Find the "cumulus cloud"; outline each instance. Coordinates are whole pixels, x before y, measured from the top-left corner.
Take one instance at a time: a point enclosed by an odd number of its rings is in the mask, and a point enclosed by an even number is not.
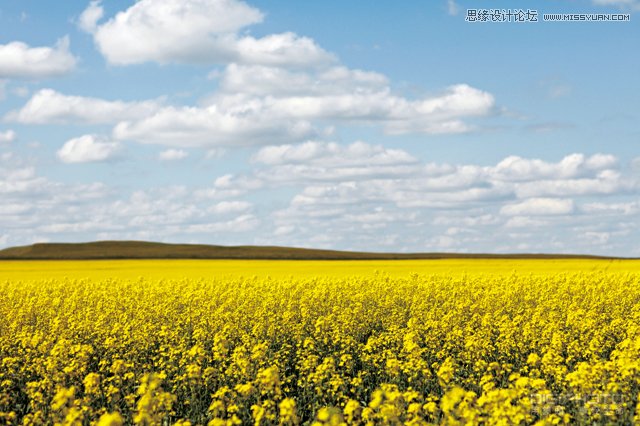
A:
[[[69,37],[63,37],[52,47],[31,47],[25,43],[19,41],[15,41],[4,45],[0,45],[0,79],[4,78],[13,79],[36,79],[61,76],[69,73],[74,70],[77,60],[69,51]]]
[[[572,200],[568,199],[540,198],[532,198],[521,202],[503,206],[500,210],[501,214],[509,216],[523,216],[556,215],[565,215],[574,212],[574,204]]]
[[[258,38],[239,34],[240,30],[264,19],[260,11],[238,0],[141,0],[100,25],[102,9],[97,1],[92,2],[80,18],[81,26],[92,33],[99,49],[111,63],[124,64],[147,62],[197,62],[226,64],[224,70],[215,74],[219,80],[218,89],[199,106],[168,106],[154,110],[145,115],[129,114],[120,120],[113,132],[114,138],[181,148],[271,144],[300,142],[327,132],[337,123],[355,125],[380,125],[389,134],[417,133],[438,134],[470,132],[474,129],[465,119],[489,115],[496,111],[494,95],[465,84],[455,84],[433,95],[415,99],[399,96],[392,91],[387,78],[379,73],[348,68],[338,63],[334,56],[320,48],[313,40],[291,33],[273,34]]]
[[[244,214],[223,222],[216,222],[192,224],[186,227],[185,232],[189,234],[195,233],[196,234],[207,234],[233,231],[234,232],[247,232],[256,229],[260,223],[260,220],[255,215],[249,214]]]
[[[276,114],[302,118],[307,118],[386,121],[387,129],[392,133],[420,132],[431,133],[446,132],[449,126],[452,130],[459,124],[458,118],[468,116],[477,116],[487,114],[494,105],[493,96],[466,85],[456,85],[447,89],[442,95],[415,101],[395,96],[386,89],[374,92],[363,92],[343,93],[338,95],[287,97],[272,100],[268,99],[265,106]],[[461,126],[460,131],[464,130]]]
[[[509,157],[492,166],[421,163],[405,151],[359,142],[348,145],[324,142],[307,142],[302,144],[270,146],[261,149],[251,158],[255,166],[253,177],[267,183],[309,185],[308,191],[301,192],[294,202],[319,202],[324,198],[329,203],[346,200],[359,200],[366,196],[383,197],[399,206],[407,208],[451,208],[467,206],[474,203],[490,203],[537,198],[555,198],[596,195],[608,195],[632,193],[638,186],[638,182],[617,170],[618,164],[616,157],[600,154],[589,156],[582,154],[571,154],[556,162],[516,157]],[[335,185],[330,182],[342,182]]]
[[[429,96],[409,98],[394,93],[386,76],[375,72],[348,68],[310,39],[288,32],[255,38],[242,31],[249,26],[263,21],[263,13],[239,0],[141,0],[110,18],[103,19],[104,11],[100,1],[93,0],[78,19],[78,26],[92,35],[98,48],[110,63],[122,65],[152,61],[160,63],[186,62],[223,64],[226,68],[214,74],[218,81],[217,90],[197,105],[168,106],[156,101],[129,102],[65,95],[50,89],[40,90],[19,110],[8,113],[6,119],[28,124],[70,123],[77,124],[116,124],[112,132],[114,139],[169,146],[175,148],[289,144],[332,133],[336,125],[380,125],[387,134],[421,133],[430,134],[464,133],[476,129],[466,119],[491,115],[497,111],[493,94],[464,84],[454,84]]]
[[[238,244],[234,236],[254,230],[260,223],[260,218],[250,213],[252,204],[238,199],[222,200],[212,205],[210,200],[195,197],[190,189],[180,186],[153,188],[142,191],[111,187],[98,182],[86,184],[64,183],[40,176],[37,169],[30,161],[11,153],[0,153],[0,196],[3,206],[0,210],[0,229],[8,230],[2,236],[0,246],[28,244],[38,241],[82,241],[100,239],[150,239],[167,241],[202,242],[211,242],[214,236],[216,244]]]
[[[492,95],[464,84],[452,86],[439,95],[413,100],[394,95],[386,84],[386,78],[380,74],[338,67],[329,68],[320,73],[294,72],[280,68],[239,66],[231,64],[221,77],[219,92],[209,98],[204,106],[180,107],[165,107],[139,120],[132,119],[121,122],[115,127],[114,134],[116,138],[179,147],[234,145],[252,145],[299,142],[322,133],[321,127],[330,121],[358,125],[381,125],[389,133],[456,133],[470,131],[471,127],[464,122],[464,118],[492,114],[495,102]]]
[[[335,61],[335,57],[317,45],[311,38],[299,36],[290,32],[279,34],[273,34],[258,39],[248,36],[240,38],[235,42],[235,51],[232,58],[235,62],[251,64],[261,64],[277,66],[310,67],[324,65]]]
[[[373,145],[360,141],[345,146],[334,142],[318,142],[310,141],[302,144],[270,146],[261,149],[251,158],[255,162],[270,165],[276,165],[302,163],[310,164],[344,165],[362,164],[360,165],[388,165],[417,163],[417,159],[404,151],[396,149],[387,149],[380,145]]]
[[[454,16],[458,14],[460,9],[459,5],[457,4],[455,0],[447,0],[447,11],[449,15]]]
[[[19,110],[9,112],[4,119],[25,124],[93,124],[114,123],[125,119],[140,118],[147,116],[160,108],[160,102],[156,101],[127,102],[121,101],[109,101],[97,98],[66,95],[51,89],[42,89],[33,95],[29,101]]]
[[[225,149],[221,148],[211,148],[206,151],[205,157],[207,160],[216,159],[222,158],[225,154],[226,153]]]
[[[202,188],[194,191],[194,194],[197,199],[220,199],[238,197],[261,189],[265,186],[264,182],[256,178],[241,176],[235,176],[231,174],[226,174],[216,178],[211,188]]]
[[[57,151],[57,156],[59,160],[65,163],[79,163],[102,162],[116,158],[121,151],[121,147],[120,143],[101,139],[93,135],[86,135],[69,140]]]
[[[3,155],[1,158],[2,159],[3,167],[0,171],[0,179],[2,179],[0,188],[0,192],[4,194],[14,192],[19,192],[25,188],[32,188],[35,177],[35,169],[31,166],[8,167],[9,161],[12,157]]]
[[[328,180],[335,181],[347,179],[364,179],[376,177],[406,176],[419,171],[418,160],[404,151],[396,149],[387,149],[379,145],[372,145],[359,141],[346,146],[331,142],[316,142],[310,141],[297,145],[289,145],[269,146],[261,149],[252,157],[252,161],[258,165],[269,166],[256,172],[259,178],[273,182],[280,181],[301,182],[299,181]]]
[[[176,161],[181,160],[187,157],[188,157],[188,152],[187,152],[183,150],[173,149],[169,149],[161,152],[160,151],[159,158],[162,161]]]
[[[527,182],[519,184],[515,187],[516,194],[521,198],[541,196],[542,195],[558,196],[577,195],[593,195],[597,194],[604,195],[636,190],[637,188],[637,182],[628,179],[615,170],[605,170],[598,173],[593,177],[580,179],[567,179],[543,180]]]
[[[178,147],[198,147],[250,145],[295,141],[303,139],[314,134],[313,128],[309,122],[286,119],[275,120],[267,115],[245,111],[226,110],[214,105],[206,108],[192,107],[166,107],[138,121],[122,121],[114,129],[114,136],[119,139],[151,144],[159,144]]]
[[[97,183],[89,184],[78,184],[67,187],[61,183],[55,182],[38,175],[36,168],[32,163],[12,153],[5,153],[0,155],[0,195],[3,201],[3,205],[11,206],[10,210],[0,209],[0,216],[4,215],[0,220],[0,228],[16,230],[20,229],[34,222],[36,218],[28,214],[38,205],[51,212],[57,210],[50,207],[54,205],[58,207],[68,203],[74,204],[86,200],[94,200],[104,195],[106,191],[105,186]]]
[[[304,66],[332,61],[333,57],[315,44],[314,40],[291,33],[275,34],[258,38],[238,33],[247,26],[261,22],[264,16],[262,12],[244,2],[236,0],[142,0],[101,24],[96,23],[103,16],[99,4],[93,1],[81,16],[81,27],[93,35],[97,47],[110,63],[120,65],[136,64],[146,62],[170,63],[174,62],[193,63],[225,63],[232,62]]]
[[[245,201],[222,201],[212,206],[208,211],[217,214],[225,214],[246,212],[252,208],[252,203]]]
[[[516,156],[510,156],[498,163],[492,171],[496,177],[505,180],[514,180],[523,181],[535,179],[556,178],[572,178],[585,176],[590,172],[607,169],[615,166],[617,162],[616,158],[612,155],[596,154],[589,157],[579,153],[575,153],[567,156],[557,163],[552,163],[537,159],[527,159]]]
[[[587,203],[582,206],[582,211],[588,214],[602,214],[618,216],[619,215],[623,215],[627,216],[640,213],[640,201],[632,201],[630,202],[623,202],[609,203],[595,202]]]
[[[11,142],[15,140],[17,136],[16,132],[12,130],[8,130],[4,131],[0,131],[0,144],[3,143],[7,143]]]
[[[104,10],[102,6],[100,0],[95,0],[90,3],[88,7],[83,11],[78,20],[78,25],[80,29],[88,33],[92,33],[96,30],[98,21],[101,20],[104,14]]]
[[[64,184],[40,177],[33,165],[8,152],[0,154],[0,190],[5,208],[0,209],[0,226],[11,230],[6,237],[8,244],[31,241],[34,237],[56,240],[82,240],[102,238],[150,238],[172,241],[214,242],[223,244],[256,243],[366,250],[505,252],[510,251],[568,252],[597,253],[605,247],[597,243],[606,239],[608,253],[631,255],[639,230],[640,210],[634,192],[625,191],[624,186],[596,202],[590,195],[580,191],[563,196],[525,196],[516,190],[523,183],[534,184],[538,181],[571,181],[576,177],[600,180],[604,171],[619,172],[621,182],[631,183],[636,178],[606,156],[583,156],[584,169],[567,166],[570,156],[552,161],[520,158],[539,168],[519,168],[505,175],[504,165],[440,164],[422,163],[405,152],[362,142],[346,145],[323,142],[312,142],[298,145],[265,147],[251,159],[256,171],[246,175],[224,175],[214,178],[211,186],[169,186],[128,192],[101,184]],[[359,174],[332,181],[329,176],[349,167],[364,167],[368,161],[374,167],[396,165],[416,167],[417,171],[396,175]],[[301,174],[299,179],[275,179],[269,170],[287,166],[314,167],[323,163],[326,167],[323,179]],[[98,143],[109,141],[96,138]]]
[[[320,71],[292,71],[280,68],[260,66],[240,66],[232,63],[225,70],[220,79],[220,92],[211,98],[210,102],[231,110],[246,111],[259,111],[277,119],[284,117],[311,120],[337,120],[355,122],[374,122],[384,125],[388,133],[451,133],[469,131],[470,127],[460,120],[466,117],[476,117],[493,113],[496,101],[491,94],[464,84],[452,85],[440,93],[420,99],[410,99],[396,95],[391,91],[386,77],[378,73],[351,69],[341,66],[336,66]]]
[[[264,147],[253,156],[252,161],[256,167],[250,175],[225,176],[219,180],[228,195],[235,191],[244,196],[259,193],[265,188],[289,187],[296,189],[287,206],[272,213],[273,234],[288,244],[309,245],[312,237],[318,233],[335,236],[347,236],[346,240],[356,245],[350,248],[365,248],[367,243],[383,249],[382,240],[376,241],[373,235],[383,235],[385,242],[396,248],[401,240],[414,250],[422,250],[489,251],[565,251],[568,246],[556,241],[551,245],[535,239],[543,234],[549,241],[572,223],[593,221],[592,214],[602,217],[619,217],[624,210],[636,215],[632,207],[626,204],[607,210],[588,202],[590,196],[604,194],[613,197],[628,197],[638,185],[633,177],[623,173],[615,157],[603,154],[590,155],[572,154],[554,161],[516,157],[509,157],[493,165],[420,163],[406,152],[360,142],[349,145],[321,142],[308,142],[302,144]],[[536,235],[517,242],[511,230],[534,227],[538,230]],[[334,240],[333,247],[345,247],[343,240]],[[214,185],[210,194],[220,194],[221,187]],[[380,171],[380,167],[391,167],[394,173]],[[565,242],[574,238],[574,234],[565,234]],[[325,241],[315,245],[333,246]],[[254,182],[252,187],[247,187],[246,182]]]
[[[505,228],[524,228],[541,227],[546,225],[550,222],[538,218],[534,218],[527,216],[516,216],[514,217],[510,217],[505,224]]]
[[[333,66],[313,72],[301,70],[293,70],[280,67],[257,65],[244,65],[233,63],[228,65],[219,77],[219,86],[222,93],[231,94],[240,94],[252,96],[265,96],[322,95],[339,94],[353,90],[382,90],[388,85],[388,80],[384,75],[375,72],[352,69],[339,65]]]

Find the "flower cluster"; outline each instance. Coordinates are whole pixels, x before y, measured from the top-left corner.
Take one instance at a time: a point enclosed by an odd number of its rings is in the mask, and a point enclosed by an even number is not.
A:
[[[43,425],[203,425],[482,424],[629,424],[640,421],[640,274],[595,272],[570,274],[490,276],[409,275],[396,279],[379,273],[374,276],[343,278],[223,278],[171,280],[133,279],[53,279],[27,282],[11,279],[0,283],[0,424]]]

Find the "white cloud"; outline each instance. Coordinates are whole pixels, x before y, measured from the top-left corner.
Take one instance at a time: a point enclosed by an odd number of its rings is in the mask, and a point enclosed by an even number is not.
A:
[[[544,220],[536,219],[532,218],[528,216],[516,216],[509,218],[505,224],[505,228],[523,228],[540,227],[544,226],[548,224],[548,222]]]
[[[373,145],[358,141],[346,146],[333,142],[316,142],[311,141],[296,145],[282,145],[263,147],[251,158],[255,162],[273,166],[277,165],[303,163],[308,164],[349,166],[358,164],[371,166],[380,165],[415,164],[418,160],[406,152],[398,149],[386,149],[380,145]]]
[[[17,135],[15,131],[11,130],[7,130],[5,131],[0,131],[0,143],[6,143],[13,142],[16,138]]]
[[[222,158],[225,154],[225,150],[221,148],[210,148],[212,149],[208,149],[205,155],[206,160],[217,159]]]
[[[447,10],[448,14],[454,16],[458,14],[460,9],[459,5],[454,1],[456,0],[447,0]]]
[[[470,131],[470,127],[459,119],[466,117],[476,117],[486,115],[493,111],[495,104],[494,96],[489,93],[464,84],[458,84],[449,87],[440,95],[410,102],[410,110],[407,114],[406,121],[399,120],[391,121],[387,127],[387,131],[391,133],[408,133],[412,132],[433,133],[456,133]],[[390,118],[394,118],[393,113]]]
[[[634,181],[612,169],[599,170],[599,167],[612,166],[616,164],[614,157],[603,161],[604,156],[581,157],[583,167],[566,167],[574,156],[569,156],[557,163],[548,163],[537,160],[520,159],[521,164],[535,164],[538,168],[524,167],[505,168],[505,161],[496,166],[481,167],[474,165],[461,165],[457,166],[412,164],[410,156],[400,150],[400,155],[390,156],[382,147],[377,155],[384,163],[376,163],[371,154],[376,148],[364,143],[359,150],[370,154],[349,155],[351,149],[339,145],[335,146],[311,143],[294,146],[268,147],[258,152],[254,158],[254,162],[268,166],[254,171],[255,176],[271,184],[285,184],[310,185],[292,201],[301,204],[320,204],[325,205],[385,200],[403,208],[463,208],[470,205],[499,203],[516,199],[587,196],[594,194],[624,194],[638,186]],[[337,181],[345,182],[336,186],[331,184],[319,185],[319,181]],[[576,175],[585,175],[583,179],[569,179]],[[506,213],[516,207],[508,207]]]
[[[203,147],[249,145],[294,141],[313,135],[313,130],[309,122],[285,119],[275,120],[268,116],[259,112],[236,110],[223,110],[214,105],[206,108],[190,107],[166,107],[138,121],[123,121],[114,128],[114,136],[119,139],[136,141],[141,143],[158,144],[179,147]]]
[[[101,20],[104,14],[104,10],[101,5],[101,0],[93,0],[85,10],[83,11],[78,20],[78,25],[80,29],[88,33],[92,33],[96,30],[98,21]]]
[[[446,230],[445,234],[447,235],[454,236],[464,234],[471,234],[476,233],[478,232],[474,230],[469,228],[453,227],[451,227]]]
[[[235,43],[235,53],[233,58],[236,62],[252,64],[261,64],[279,66],[293,66],[304,67],[322,65],[330,63],[335,61],[334,55],[328,53],[321,48],[311,39],[307,37],[301,37],[291,32],[270,35],[257,39],[249,36],[238,39]]]
[[[432,246],[439,250],[443,250],[447,251],[451,248],[457,245],[458,241],[450,236],[439,236],[432,238],[427,242],[428,246]]]
[[[515,187],[515,192],[519,198],[523,198],[545,196],[568,196],[600,194],[604,195],[609,194],[614,194],[626,191],[631,191],[638,188],[638,183],[622,177],[619,172],[611,170],[607,170],[597,174],[594,178],[576,179],[570,179],[540,180],[517,184]]]
[[[418,160],[404,151],[396,149],[389,149],[361,142],[356,142],[349,145],[341,145],[334,142],[314,142],[311,141],[296,145],[289,145],[269,146],[261,149],[252,158],[252,162],[268,167],[259,169],[255,173],[259,178],[272,182],[284,181],[299,182],[319,180],[332,181],[350,179],[370,179],[376,177],[407,176],[420,171]]]
[[[256,178],[240,176],[234,176],[230,174],[226,174],[215,179],[212,188],[200,189],[194,191],[194,196],[198,199],[220,199],[237,197],[261,189],[265,186],[264,182]]]
[[[222,93],[230,95],[239,94],[246,96],[269,96],[282,97],[298,95],[303,96],[322,96],[340,94],[354,90],[360,91],[383,90],[388,84],[388,80],[384,75],[374,72],[351,69],[339,65],[319,70],[314,73],[308,71],[292,70],[281,67],[258,65],[244,65],[233,63],[228,65],[220,75],[220,81],[219,86]],[[212,102],[216,101],[215,97]]]
[[[571,197],[582,197],[605,194],[610,196],[630,194],[639,186],[637,180],[618,171],[616,157],[598,154],[589,157],[582,154],[569,155],[557,162],[510,157],[493,166],[432,164],[422,164],[406,152],[358,142],[350,145],[322,142],[308,142],[296,145],[269,146],[261,149],[251,159],[257,166],[250,176],[226,176],[227,181],[255,180],[269,186],[291,185],[304,188],[291,200],[294,205],[323,206],[386,202],[403,209],[427,208],[432,209],[464,209],[470,206],[492,205],[505,206],[501,213],[521,216],[550,213],[556,214],[566,209]],[[573,213],[573,203],[565,213]],[[558,201],[557,196],[569,199]]]
[[[279,226],[273,231],[274,236],[279,236],[288,235],[292,233],[296,230],[296,227],[283,225],[284,226]]]
[[[535,179],[552,178],[556,179],[571,178],[585,176],[590,172],[602,170],[613,167],[618,163],[616,159],[613,155],[597,154],[588,157],[583,154],[576,153],[567,156],[557,163],[551,163],[536,159],[526,159],[516,156],[509,156],[496,165],[492,172],[497,178],[505,180],[515,180],[522,181]]]
[[[405,175],[381,176],[374,174],[334,181],[312,177],[288,180],[268,180],[259,174],[218,176],[209,187],[170,186],[131,192],[99,183],[87,184],[60,183],[39,176],[34,165],[9,152],[0,153],[0,195],[6,208],[0,210],[0,229],[9,229],[7,240],[14,244],[29,242],[35,237],[58,241],[89,240],[99,238],[130,238],[172,241],[208,242],[213,234],[219,244],[259,243],[364,250],[425,251],[434,250],[485,252],[515,251],[608,253],[629,254],[637,240],[640,211],[636,193],[619,191],[596,201],[582,192],[561,197],[520,197],[516,190],[519,184],[553,179],[553,173],[538,174],[524,167],[519,174],[499,175],[496,166],[423,164],[403,151],[390,156],[391,149],[361,142],[351,145],[314,142],[308,144],[265,148],[252,160],[261,173],[284,166],[326,166],[327,177],[349,164],[363,165],[370,160],[373,168],[405,161],[419,170]],[[613,161],[585,156],[583,163],[599,167],[611,164],[612,169],[575,171],[586,179],[598,179],[603,171],[618,171],[623,182],[637,178]],[[559,166],[567,161],[546,162],[557,172],[556,180],[574,180]]]
[[[19,97],[23,98],[28,96],[30,92],[29,93],[29,88],[24,86],[21,86],[14,88],[12,91],[13,94]]]
[[[84,200],[94,200],[105,194],[105,185],[97,184],[84,184],[66,185],[52,181],[38,175],[34,165],[20,157],[10,153],[0,154],[0,193],[4,205],[20,205],[27,204],[35,209],[42,207],[51,214],[56,208],[69,202],[71,207]],[[21,229],[23,225],[33,223],[37,218],[27,215],[19,218],[14,216],[6,218],[8,223],[0,223],[0,228],[11,229]],[[14,218],[16,222],[11,222]]]
[[[69,37],[63,37],[58,41],[54,47],[31,47],[23,42],[15,41],[4,45],[0,45],[0,78],[21,79],[35,79],[60,76],[70,73],[76,66],[76,59],[69,51]]]
[[[245,212],[250,209],[251,209],[252,205],[251,203],[244,201],[222,201],[212,206],[209,211],[216,214],[224,214]]]
[[[221,81],[221,91],[208,99],[207,105],[199,107],[165,107],[144,118],[125,120],[117,125],[114,131],[115,138],[180,147],[203,147],[234,145],[254,145],[298,142],[322,133],[318,128],[330,120],[351,124],[382,125],[388,133],[453,133],[469,131],[470,127],[463,122],[463,118],[490,114],[494,106],[494,96],[466,85],[456,85],[449,88],[442,94],[418,100],[411,100],[394,95],[384,84],[386,79],[378,74],[338,67],[331,68],[320,74],[296,73],[281,69],[258,67],[253,74],[246,68],[230,64]],[[244,86],[249,93],[242,92]]]
[[[567,96],[571,94],[573,89],[571,85],[566,81],[556,76],[557,77],[548,77],[538,82],[538,86],[541,91],[544,92],[549,99],[559,99]]]
[[[245,232],[253,230],[260,224],[260,220],[255,216],[251,214],[245,214],[225,222],[201,223],[187,226],[185,230],[186,233],[196,233],[200,234],[205,233],[234,232]]]
[[[69,140],[57,151],[57,155],[60,160],[65,163],[77,163],[100,162],[107,161],[116,158],[121,150],[121,145],[117,142],[103,140],[93,135],[85,135],[80,137]]]
[[[599,214],[622,215],[626,216],[640,213],[640,201],[632,201],[630,202],[607,203],[597,202],[587,203],[582,206],[582,211],[588,214]]]
[[[210,236],[194,241],[194,234],[215,232],[216,242],[222,244],[239,243],[232,236],[255,229],[261,220],[250,213],[251,203],[234,200],[224,200],[212,206],[209,200],[195,198],[190,188],[175,186],[128,192],[121,187],[109,187],[100,183],[85,184],[63,183],[39,176],[34,166],[24,159],[8,153],[0,154],[0,196],[4,208],[0,209],[0,229],[7,229],[5,241],[15,245],[32,243],[34,239],[58,241],[83,241],[107,238],[116,239],[157,239],[174,242],[179,241],[210,242]]]
[[[411,100],[392,94],[389,88],[385,87],[375,90],[358,86],[357,81],[353,81],[342,92],[298,95],[294,96],[268,96],[261,98],[246,98],[237,95],[217,98],[218,103],[234,110],[249,110],[258,111],[276,119],[284,118],[306,120],[337,120],[354,122],[377,123],[384,125],[387,132],[396,134],[407,133],[454,133],[470,130],[460,119],[466,117],[482,116],[490,113],[494,106],[494,99],[492,95],[464,84],[451,86],[442,94],[417,100]]]
[[[161,151],[158,157],[161,161],[174,161],[181,160],[187,157],[188,157],[188,152],[187,152],[183,150],[173,149],[169,149],[164,151]]]
[[[470,215],[459,215],[461,214],[454,215],[450,214],[445,216],[436,216],[433,220],[433,224],[438,225],[446,225],[448,226],[453,225],[471,227],[482,227],[490,225],[494,225],[500,222],[500,218],[492,214]]]
[[[13,201],[18,203],[22,198],[40,194],[45,194],[50,190],[51,186],[45,179],[37,176],[33,165],[27,164],[18,157],[12,153],[4,153],[0,155],[0,195],[4,204],[9,204]],[[8,225],[5,229],[11,228]]]
[[[510,204],[503,206],[500,210],[501,214],[509,216],[523,216],[556,215],[564,215],[572,213],[574,210],[574,204],[573,200],[569,199],[539,198],[532,198],[518,203]]]
[[[601,245],[608,243],[612,235],[610,232],[599,232],[589,231],[584,234],[584,237],[589,240],[594,244]]]
[[[128,119],[142,118],[147,116],[160,108],[160,103],[156,101],[127,102],[121,101],[109,101],[97,98],[65,95],[50,89],[43,89],[35,93],[32,97],[19,111],[10,111],[4,119],[25,124],[90,124],[113,123]]]
[[[452,209],[484,204],[497,203],[511,198],[511,194],[509,188],[505,187],[495,186],[464,188],[459,188],[446,191],[437,188],[417,190],[407,190],[403,188],[403,182],[395,182],[391,185],[386,185],[382,188],[387,190],[390,198],[400,207],[405,208],[417,208],[422,207],[436,209]]]
[[[465,119],[484,116],[497,112],[493,95],[465,84],[452,85],[433,95],[412,99],[394,93],[387,78],[380,73],[348,68],[338,63],[334,56],[320,48],[313,40],[293,33],[272,34],[257,38],[238,32],[262,20],[263,13],[239,0],[141,0],[100,25],[101,5],[94,0],[81,16],[81,25],[94,35],[95,42],[109,62],[120,65],[153,61],[161,63],[180,62],[218,63],[226,65],[223,71],[215,70],[210,76],[219,80],[217,91],[207,97],[197,106],[168,106],[155,109],[144,114],[108,114],[108,118],[121,117],[113,132],[115,139],[177,147],[210,147],[292,143],[331,133],[337,124],[381,126],[388,134],[420,133],[439,134],[470,132],[475,129]],[[10,117],[21,115],[15,112]]]
[[[262,38],[241,36],[237,33],[247,26],[261,22],[264,16],[259,10],[239,0],[141,0],[102,24],[97,24],[98,18],[97,6],[93,2],[86,11],[86,30],[91,33],[98,48],[110,63],[120,65],[136,64],[151,61],[161,63],[183,62],[190,63],[225,63],[234,62],[279,65],[301,65],[305,66],[332,61],[334,57],[317,46],[313,40],[290,33],[268,35]]]
[[[0,215],[7,216],[11,216],[15,215],[28,213],[32,208],[29,204],[23,203],[9,203],[3,205],[2,211],[0,211]]]

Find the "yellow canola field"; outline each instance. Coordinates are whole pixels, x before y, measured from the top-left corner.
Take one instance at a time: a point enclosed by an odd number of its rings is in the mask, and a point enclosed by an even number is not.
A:
[[[5,279],[18,280],[40,280],[44,278],[136,279],[142,277],[149,279],[218,278],[257,277],[294,278],[370,276],[382,272],[392,277],[406,277],[411,273],[447,275],[451,276],[472,275],[509,275],[515,272],[521,274],[546,275],[560,273],[587,272],[603,271],[610,272],[640,272],[640,260],[596,260],[578,259],[532,260],[490,259],[444,259],[440,260],[394,260],[368,261],[348,260],[342,261],[258,260],[139,260],[53,261],[0,261],[0,281]]]
[[[98,262],[6,262],[0,264],[0,424],[143,425],[228,424],[415,424],[630,424],[640,422],[640,275],[637,262],[553,261],[261,262],[225,261],[106,261]]]

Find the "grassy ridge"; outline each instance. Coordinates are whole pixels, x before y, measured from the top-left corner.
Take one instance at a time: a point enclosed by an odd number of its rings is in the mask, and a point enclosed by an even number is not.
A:
[[[175,244],[135,241],[100,241],[84,243],[41,243],[0,250],[0,260],[61,260],[118,259],[279,259],[302,260],[382,260],[405,259],[616,259],[612,257],[582,255],[534,254],[473,254],[451,253],[376,253],[297,248],[270,246],[226,246],[191,244]]]

